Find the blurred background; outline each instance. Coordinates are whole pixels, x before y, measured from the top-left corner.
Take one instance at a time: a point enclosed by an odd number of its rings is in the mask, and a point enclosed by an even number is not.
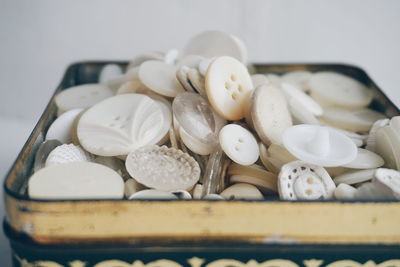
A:
[[[203,0],[199,1],[189,0],[78,0],[71,1],[57,0],[0,0],[0,141],[0,178],[4,176],[33,128],[62,77],[67,66],[73,62],[98,59],[128,60],[143,52],[155,50],[166,51],[173,48],[180,49],[192,35],[205,30],[222,30],[236,35],[244,41],[248,49],[250,61],[266,63],[279,62],[333,62],[354,64],[364,69],[398,106],[400,105],[400,0],[340,0],[332,1],[310,0]],[[4,236],[0,233],[0,266],[10,266],[10,253]],[[0,216],[3,217],[4,210],[0,209]]]

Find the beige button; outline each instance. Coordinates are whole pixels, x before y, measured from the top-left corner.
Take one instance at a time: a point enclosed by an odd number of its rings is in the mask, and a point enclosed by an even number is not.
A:
[[[277,176],[274,174],[265,170],[265,169],[260,166],[257,165],[245,166],[234,163],[232,163],[229,167],[227,173],[229,175],[233,176],[248,177],[252,177],[248,179],[250,179],[254,178],[253,181],[257,181],[258,184],[262,185],[263,188],[267,188],[269,191],[273,191],[276,192],[277,190]]]
[[[231,186],[227,188],[222,192],[220,194],[222,197],[228,200],[239,200],[243,199],[254,200],[259,200],[264,199],[264,198],[261,192],[253,185],[243,183],[239,183]]]
[[[249,73],[244,65],[232,57],[223,56],[215,59],[210,65],[206,75],[205,84],[207,96],[211,104],[218,114],[222,117],[229,120],[238,120],[244,118],[245,114],[245,105],[250,92],[254,89],[252,83]]]
[[[343,166],[348,168],[361,169],[369,169],[381,167],[384,163],[384,161],[381,156],[375,153],[365,149],[359,148],[358,147],[357,157],[352,161],[351,162],[344,165]]]
[[[359,132],[368,132],[371,128],[374,122],[380,119],[384,119],[385,115],[370,109],[365,109],[351,110],[332,107],[326,107],[322,116],[321,120],[330,125],[336,127],[346,130],[350,131]]]
[[[309,82],[311,78],[312,74],[311,72],[307,71],[291,71],[282,75],[282,81],[286,83],[288,83],[302,90],[303,91],[309,91]]]
[[[368,169],[364,170],[359,170],[348,172],[345,173],[335,177],[334,180],[335,184],[356,184],[368,181],[372,179],[374,177],[376,169]]]
[[[319,72],[311,76],[309,84],[311,91],[311,96],[318,100],[319,99],[331,105],[342,107],[355,109],[365,107],[372,101],[373,96],[372,91],[361,83],[354,79],[339,73],[329,72]]]
[[[282,137],[285,130],[292,125],[292,120],[289,111],[288,111],[286,99],[279,88],[272,86],[267,86],[263,86],[257,87],[251,97],[251,115],[254,125],[256,131],[264,144],[268,145],[274,143],[279,145],[282,144]]]
[[[119,199],[123,198],[124,192],[124,183],[122,177],[115,171],[99,164],[88,162],[71,162],[73,163],[58,164],[44,168],[35,173],[28,181],[28,193],[31,198],[50,199]]]
[[[335,198],[339,200],[351,200],[355,198],[355,195],[357,191],[357,189],[350,185],[343,183],[341,185],[340,183],[336,189],[335,188],[334,194]]]

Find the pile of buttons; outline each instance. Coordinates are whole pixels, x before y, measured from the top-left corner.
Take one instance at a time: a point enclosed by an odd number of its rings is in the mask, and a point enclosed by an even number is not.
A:
[[[55,98],[59,116],[51,125],[36,155],[33,174],[28,182],[28,193],[31,198],[50,199],[196,199],[219,200],[243,199],[250,200],[273,199],[293,200],[360,199],[400,199],[400,117],[387,118],[382,114],[369,108],[374,96],[373,91],[358,81],[343,74],[326,71],[313,73],[300,70],[279,75],[272,73],[253,73],[254,67],[246,66],[247,52],[242,40],[233,35],[216,31],[207,31],[194,36],[181,51],[151,52],[143,54],[132,60],[124,71],[120,66],[111,64],[103,67],[97,84],[84,84],[62,90]]]

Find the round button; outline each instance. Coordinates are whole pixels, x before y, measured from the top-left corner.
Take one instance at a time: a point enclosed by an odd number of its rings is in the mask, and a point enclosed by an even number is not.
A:
[[[259,150],[257,142],[255,138],[250,131],[238,125],[234,124],[229,124],[222,128],[219,134],[219,139],[221,147],[228,157],[235,162],[242,165],[250,165],[254,163],[258,160],[259,154]]]
[[[174,97],[180,93],[184,91],[184,89],[179,82],[176,77],[176,67],[163,62],[154,60],[149,60],[151,61],[146,61],[140,65],[139,73],[139,78],[142,83],[148,88],[157,93],[169,97]]]
[[[205,80],[206,93],[209,100],[215,111],[222,117],[228,120],[238,120],[244,118],[245,114],[245,105],[250,93],[253,89],[251,78],[245,66],[235,59],[231,57],[224,56],[217,58],[209,65]]]

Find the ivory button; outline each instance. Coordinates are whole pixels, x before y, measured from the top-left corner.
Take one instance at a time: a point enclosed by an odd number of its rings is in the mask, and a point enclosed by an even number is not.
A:
[[[226,56],[216,58],[209,66],[205,79],[206,94],[215,111],[223,118],[229,120],[239,120],[245,117],[245,105],[250,93],[253,89],[251,78],[245,66],[234,58]]]

